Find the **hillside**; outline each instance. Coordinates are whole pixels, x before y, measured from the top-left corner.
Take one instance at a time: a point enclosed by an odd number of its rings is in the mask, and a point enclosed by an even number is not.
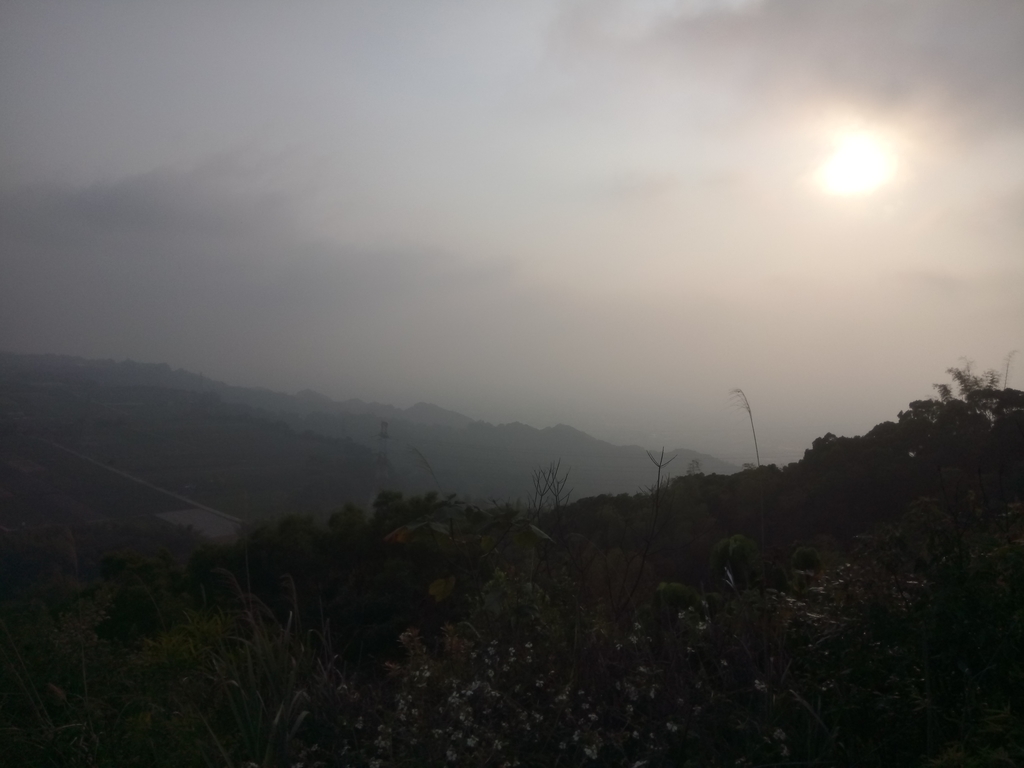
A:
[[[165,365],[95,360],[53,355],[19,355],[0,353],[0,381],[36,387],[56,381],[75,388],[90,387],[92,392],[138,387],[199,393],[248,412],[252,418],[286,424],[296,432],[309,432],[358,444],[377,454],[381,421],[387,421],[389,438],[386,444],[389,471],[383,485],[410,492],[432,490],[458,493],[481,500],[524,500],[531,492],[531,473],[555,460],[569,470],[573,498],[609,493],[634,492],[652,482],[652,466],[643,447],[611,445],[564,424],[541,429],[518,423],[493,425],[423,402],[404,409],[379,403],[356,400],[336,401],[308,389],[293,395],[256,388],[237,387]],[[727,474],[739,468],[711,456],[680,447],[667,453],[677,457],[670,468],[679,475],[694,461],[698,461],[703,472]]]
[[[148,386],[110,386],[73,378],[63,379],[50,375],[0,376],[0,526],[12,529],[50,524],[73,525],[102,521],[118,521],[203,508],[247,520],[291,513],[324,515],[348,502],[365,504],[373,494],[374,456],[368,448],[345,439],[295,431],[285,424],[223,401],[215,394]]]

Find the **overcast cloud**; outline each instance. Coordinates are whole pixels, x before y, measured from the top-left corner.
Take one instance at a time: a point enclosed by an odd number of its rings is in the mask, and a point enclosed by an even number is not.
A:
[[[612,440],[685,446],[747,461],[743,422],[728,408],[728,389],[741,385],[752,401],[771,460],[791,460],[820,433],[861,433],[928,391],[963,354],[992,367],[1024,342],[1024,4],[1019,0],[715,0],[628,2],[66,3],[36,1],[0,4],[0,349],[168,362],[235,383],[411,404],[422,399],[490,421],[565,422]],[[825,196],[813,179],[845,130],[875,135],[898,158],[893,182],[864,197]]]
[[[704,14],[697,18],[680,15],[666,19],[651,30],[651,37],[678,54],[687,67],[716,69],[738,79],[739,84],[779,99],[824,102],[846,100],[898,116],[914,109],[934,110],[933,117],[985,131],[1015,130],[1024,116],[1024,4],[1016,0],[771,0],[748,5],[746,12]]]

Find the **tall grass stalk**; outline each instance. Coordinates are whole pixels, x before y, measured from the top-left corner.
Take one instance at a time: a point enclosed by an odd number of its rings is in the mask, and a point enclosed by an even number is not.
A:
[[[735,388],[730,393],[734,406],[745,412],[748,416],[749,422],[751,427],[755,451],[756,465],[758,473],[760,496],[760,541],[762,556],[762,581],[764,574],[765,532],[764,497],[763,490],[763,482],[760,471],[761,467],[760,462],[758,445],[752,412],[748,399],[742,389]]]
[[[760,589],[763,613],[762,622],[762,642],[763,648],[766,685],[772,686],[772,679],[771,658],[769,652],[768,629],[767,624],[766,577],[766,549],[764,492],[758,445],[752,411],[749,401],[742,389],[737,388],[730,391],[734,406],[746,412],[751,428],[755,450],[759,498],[761,569],[761,580]]]
[[[278,622],[268,608],[253,595],[242,593],[236,581],[229,577],[244,608],[237,617],[239,631],[232,637],[221,639],[211,655],[212,671],[227,701],[232,727],[247,764],[255,764],[261,768],[287,764],[291,744],[309,713],[308,704],[310,697],[306,687],[315,665],[311,646],[302,635],[296,621],[297,611],[293,610],[284,624]],[[233,765],[231,746],[219,738],[208,721],[207,728],[222,759],[229,766]]]

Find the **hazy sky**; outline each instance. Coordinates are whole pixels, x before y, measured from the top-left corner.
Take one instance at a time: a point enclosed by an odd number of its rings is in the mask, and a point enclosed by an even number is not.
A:
[[[764,454],[776,461],[795,459],[816,435],[861,433],[922,396],[964,355],[989,368],[1024,343],[1024,0],[697,0],[437,2],[61,2],[0,0],[0,349],[167,362],[234,383],[379,400],[402,406],[425,400],[494,422],[568,423],[611,440],[685,446],[747,461],[746,422],[728,406],[728,390],[743,387],[756,411]],[[1010,385],[1024,386],[1024,360],[1020,359]]]

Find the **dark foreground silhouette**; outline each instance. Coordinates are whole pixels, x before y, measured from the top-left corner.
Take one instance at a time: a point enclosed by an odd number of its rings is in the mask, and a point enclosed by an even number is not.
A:
[[[370,514],[350,504],[327,518],[293,516],[246,532],[233,543],[204,544],[169,526],[93,530],[90,540],[66,526],[0,536],[1,763],[13,765],[519,766],[997,766],[1024,762],[1024,392],[1000,388],[998,376],[953,369],[954,385],[858,438],[818,438],[800,462],[723,476],[692,473],[664,481],[654,465],[648,493],[568,501],[561,467],[539,469],[529,504],[481,508],[452,497],[379,494]]]

